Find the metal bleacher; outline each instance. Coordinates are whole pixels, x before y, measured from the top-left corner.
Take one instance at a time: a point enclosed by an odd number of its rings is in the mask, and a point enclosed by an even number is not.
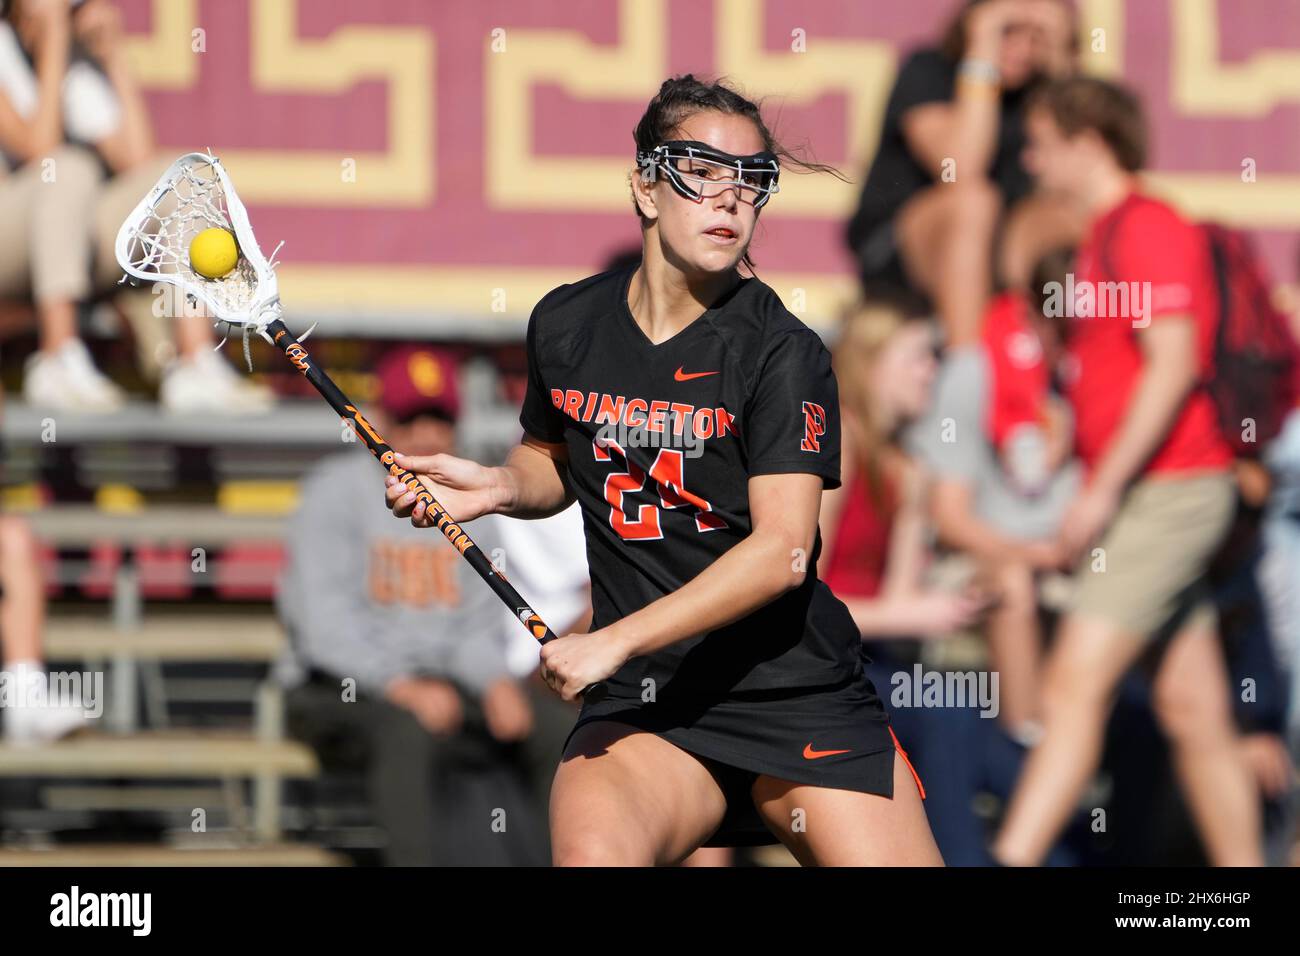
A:
[[[5,510],[24,514],[43,546],[50,609],[43,649],[52,669],[83,668],[104,673],[105,712],[87,731],[43,748],[0,745],[0,865],[222,865],[327,865],[343,861],[285,822],[285,782],[313,779],[320,771],[314,752],[284,735],[284,701],[270,669],[286,642],[271,602],[283,558],[281,541],[300,475],[321,456],[346,448],[366,454],[322,401],[292,398],[258,417],[168,416],[148,402],[133,402],[115,415],[50,415],[14,402],[6,407],[0,434],[5,446]],[[516,439],[515,411],[484,401],[494,389],[490,369],[467,370],[462,428],[466,453],[491,459]],[[138,841],[139,818],[151,839]],[[202,809],[202,833],[192,824]]]

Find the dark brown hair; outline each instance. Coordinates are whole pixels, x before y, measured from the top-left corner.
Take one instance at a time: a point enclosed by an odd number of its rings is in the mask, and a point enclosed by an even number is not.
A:
[[[1096,77],[1080,76],[1054,80],[1033,92],[1028,109],[1045,109],[1063,133],[1070,138],[1089,130],[1094,131],[1106,144],[1121,167],[1127,171],[1134,172],[1144,168],[1147,157],[1147,134],[1145,118],[1140,99],[1128,88]]]
[[[933,324],[924,303],[916,294],[897,286],[878,285],[865,292],[864,297],[846,308],[840,315],[838,334],[832,349],[832,365],[839,386],[842,428],[852,431],[851,439],[857,468],[862,470],[869,500],[881,515],[891,520],[899,505],[886,471],[890,456],[900,453],[898,433],[886,434],[876,429],[871,388],[870,367],[898,333],[918,322],[932,328]]]
[[[754,124],[764,144],[764,149],[778,156],[783,170],[792,167],[804,172],[827,172],[846,182],[847,178],[833,166],[802,158],[783,146],[770,131],[761,114],[759,105],[744,96],[722,80],[705,81],[689,73],[666,79],[648,105],[633,133],[637,151],[648,151],[671,139],[689,117],[701,112],[712,111],[746,117]],[[752,269],[753,264],[747,251],[742,261]],[[633,194],[633,206],[640,218],[644,218]]]

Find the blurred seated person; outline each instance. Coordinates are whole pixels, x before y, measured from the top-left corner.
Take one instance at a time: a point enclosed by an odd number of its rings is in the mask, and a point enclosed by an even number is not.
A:
[[[906,453],[899,442],[905,426],[924,414],[930,402],[936,367],[933,324],[906,295],[863,302],[844,315],[832,356],[840,393],[842,430],[841,487],[824,493],[821,518],[823,580],[848,607],[864,637],[943,636],[974,621],[984,602],[979,594],[924,589],[922,583],[927,556],[925,503],[928,478],[922,465]]]
[[[1000,719],[1015,738],[1029,744],[1035,738],[1039,717],[1040,665],[1043,653],[1038,582],[1041,573],[1061,568],[1066,557],[1056,538],[1059,525],[1080,482],[1079,470],[1071,455],[1072,437],[1068,404],[1052,391],[1050,379],[1063,345],[1055,321],[1044,318],[1042,296],[1022,290],[996,295],[986,310],[979,347],[948,350],[942,363],[930,413],[909,432],[910,444],[933,475],[930,507],[938,541],[944,552],[941,576],[955,582],[977,580],[997,598],[986,625],[991,668],[1000,674]],[[1061,249],[1042,259],[1031,288],[1041,290],[1051,281],[1063,282],[1072,262],[1070,249]]]
[[[501,551],[490,556],[532,608],[557,634],[588,631],[592,615],[590,582],[581,509],[576,504],[554,515],[531,521],[491,519]],[[535,804],[545,814],[549,806],[550,789],[566,741],[579,713],[580,703],[564,701],[547,686],[540,675],[540,645],[509,608],[499,604],[509,669],[526,690],[531,709],[533,730],[521,750]],[[549,826],[544,815],[540,821],[549,861]]]
[[[548,860],[532,829],[546,830],[544,819],[531,828],[509,820],[505,834],[493,832],[493,812],[505,804],[499,791],[451,800],[445,795],[458,785],[454,766],[502,767],[533,729],[534,715],[528,692],[510,672],[499,599],[446,540],[393,518],[381,495],[385,473],[359,441],[316,465],[304,478],[300,504],[287,537],[288,564],[277,600],[293,649],[277,671],[291,688],[288,699],[294,735],[309,740],[356,736],[367,757],[368,785],[376,820],[390,837],[384,858],[389,865],[544,864]],[[381,389],[373,426],[397,448],[415,456],[453,452],[459,407],[456,365],[446,353],[426,346],[399,346],[386,353],[375,367]],[[492,524],[476,520],[467,529],[486,554],[499,547]],[[553,746],[558,763],[560,741]]]
[[[0,698],[0,718],[3,722],[4,740],[11,745],[28,746],[53,742],[78,730],[86,725],[87,717],[84,708],[51,703],[26,691],[33,682],[41,682],[48,688],[43,648],[46,614],[46,598],[40,544],[26,519],[20,515],[0,513],[0,663],[3,667],[0,677],[7,690]],[[0,414],[4,408],[0,395]]]
[[[902,64],[887,103],[877,151],[846,235],[868,288],[878,282],[910,285],[933,302],[949,345],[977,343],[982,312],[996,279],[1014,288],[1025,286],[1036,249],[1075,242],[1082,230],[1083,214],[1057,195],[1035,188],[1022,163],[1026,93],[1041,79],[1074,72],[1076,29],[1067,0],[971,0],[961,9],[938,46],[913,52]]]
[[[149,289],[115,288],[122,273],[112,249],[121,223],[169,165],[157,156],[147,107],[126,60],[119,12],[111,0],[0,0],[0,211],[0,236],[7,254],[0,260],[0,298],[29,297],[34,301],[39,331],[39,350],[28,359],[23,386],[25,401],[45,408],[107,413],[121,406],[125,395],[95,365],[77,330],[77,306],[97,295],[115,293],[133,327],[142,369],[148,375],[162,365],[160,399],[166,411],[260,412],[270,407],[270,392],[248,383],[212,349],[215,341],[208,319],[195,314],[163,318],[154,314],[157,297]],[[176,322],[174,346],[167,323]]]
[[[925,506],[929,480],[923,463],[909,456],[900,441],[905,428],[927,413],[936,371],[933,324],[906,294],[866,301],[845,315],[832,353],[841,396],[842,488],[824,493],[821,520],[823,547],[819,570],[829,587],[846,604],[864,638],[869,676],[886,702],[891,721],[927,789],[926,812],[943,857],[949,865],[988,865],[984,825],[973,809],[976,795],[985,789],[1009,791],[1023,755],[973,707],[914,705],[910,694],[899,695],[900,677],[909,679],[922,660],[922,647],[980,623],[989,601],[976,582],[962,589],[927,585],[930,530]]]

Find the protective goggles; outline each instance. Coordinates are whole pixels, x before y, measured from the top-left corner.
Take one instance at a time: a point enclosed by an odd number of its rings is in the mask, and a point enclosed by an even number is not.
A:
[[[780,168],[777,156],[766,151],[746,156],[736,156],[696,141],[668,141],[648,151],[638,150],[636,159],[642,182],[654,182],[661,171],[674,190],[686,199],[696,202],[715,197],[725,190],[735,188],[740,200],[752,204],[757,211],[777,191]]]

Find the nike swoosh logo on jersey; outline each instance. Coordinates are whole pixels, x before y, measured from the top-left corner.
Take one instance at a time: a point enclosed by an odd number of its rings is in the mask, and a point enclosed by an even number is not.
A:
[[[818,751],[814,750],[810,741],[806,746],[803,752],[804,759],[812,760],[827,756],[852,752],[849,750],[830,750]]]
[[[674,375],[675,380],[680,382],[702,377],[719,374],[719,371],[711,371],[691,373],[685,373],[680,365]]]

